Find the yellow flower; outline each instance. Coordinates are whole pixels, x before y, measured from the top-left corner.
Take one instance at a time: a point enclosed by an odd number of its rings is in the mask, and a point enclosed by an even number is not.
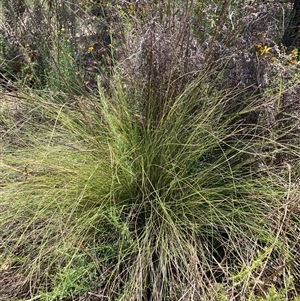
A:
[[[294,49],[293,49],[290,55],[292,58],[297,58],[298,54],[298,49],[296,48]]]
[[[88,49],[89,52],[92,52],[94,50],[94,46],[89,46]]]
[[[288,57],[287,62],[288,64],[293,65],[297,65],[298,61],[298,49],[296,48],[292,50]]]
[[[255,45],[255,48],[258,55],[260,57],[268,53],[271,49],[271,47],[265,45],[264,47],[261,43],[259,43]]]

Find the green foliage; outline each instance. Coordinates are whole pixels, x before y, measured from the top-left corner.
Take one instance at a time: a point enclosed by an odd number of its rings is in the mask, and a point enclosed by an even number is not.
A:
[[[85,254],[76,253],[78,254],[63,254],[67,262],[67,265],[59,268],[55,275],[51,280],[53,283],[53,290],[50,292],[46,292],[46,293],[42,291],[37,293],[39,297],[43,300],[61,300],[66,296],[75,297],[86,292],[90,285],[91,279],[92,279],[96,269],[95,265],[92,261],[87,259]]]
[[[265,142],[269,149],[276,146],[276,141],[268,140],[264,137],[247,135],[241,124],[246,109],[233,111],[227,101],[243,97],[240,93],[215,94],[206,89],[211,76],[194,81],[177,99],[165,99],[165,103],[158,103],[158,99],[147,99],[154,105],[145,109],[135,94],[122,88],[117,78],[110,97],[100,90],[99,100],[91,98],[71,104],[59,105],[34,96],[26,106],[32,104],[31,120],[25,127],[32,132],[25,148],[16,152],[8,147],[3,157],[4,174],[13,176],[6,176],[4,203],[10,213],[2,222],[2,227],[7,227],[12,216],[21,224],[28,223],[26,229],[12,227],[7,234],[7,253],[3,262],[13,262],[25,271],[29,260],[36,262],[36,266],[31,266],[31,279],[37,279],[34,290],[48,300],[82,293],[90,286],[96,285],[95,289],[112,298],[131,298],[151,294],[154,300],[165,298],[172,300],[188,295],[192,298],[209,294],[217,298],[220,294],[217,289],[212,293],[205,280],[233,282],[232,291],[226,293],[234,296],[235,288],[242,287],[246,296],[250,295],[264,274],[255,272],[273,261],[271,254],[284,258],[285,254],[289,254],[277,232],[273,230],[274,216],[285,200],[284,169],[281,176],[270,171],[263,173],[257,167],[265,155],[259,153]],[[43,117],[49,124],[34,123],[36,112],[44,112]],[[265,245],[267,250],[253,260],[255,253]],[[240,262],[250,261],[252,265],[239,268]],[[254,97],[247,109],[256,108]],[[192,290],[190,285],[195,280],[198,286]],[[47,278],[48,288],[42,288],[42,284]],[[16,243],[12,242],[16,236],[23,237]],[[39,136],[34,128],[38,128],[44,136]],[[29,236],[33,228],[38,236]],[[21,257],[18,251],[21,245],[24,251]],[[32,247],[24,248],[30,240]],[[33,251],[38,256],[32,258]],[[95,273],[101,274],[100,280]]]
[[[48,300],[63,300],[67,298],[80,298],[87,293],[113,300],[289,300],[299,293],[299,186],[299,116],[284,109],[294,98],[286,93],[299,82],[291,66],[286,69],[281,62],[271,62],[273,70],[281,70],[282,77],[267,88],[263,78],[255,77],[258,66],[274,79],[268,59],[275,50],[265,33],[258,42],[254,37],[255,22],[245,25],[248,17],[242,13],[241,7],[250,10],[248,1],[175,1],[159,2],[140,1],[136,3],[84,1],[44,3],[46,2],[27,2],[23,13],[13,9],[3,31],[16,33],[16,44],[11,44],[9,35],[3,36],[1,43],[3,76],[20,83],[18,92],[8,95],[0,106],[3,146],[1,150],[1,170],[0,235],[0,273],[18,280],[15,287],[7,288],[13,283],[4,280],[0,293],[1,298],[20,298]],[[18,23],[16,15],[33,14],[25,23]],[[249,58],[242,68],[239,54]],[[273,103],[275,110],[272,121],[268,109]],[[253,9],[265,8],[262,2],[256,2]],[[32,20],[39,20],[39,26],[33,26]],[[290,56],[296,62],[293,52]]]
[[[80,75],[80,70],[76,64],[75,59],[75,50],[70,39],[66,37],[64,33],[65,29],[61,27],[56,36],[53,32],[53,37],[52,60],[49,65],[48,69],[45,73],[47,85],[50,90],[54,92],[57,91],[62,91],[72,93],[79,93],[84,89],[82,85],[82,79]]]

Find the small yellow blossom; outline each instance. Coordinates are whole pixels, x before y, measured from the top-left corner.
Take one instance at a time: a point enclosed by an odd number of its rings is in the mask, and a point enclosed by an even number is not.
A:
[[[266,45],[264,46],[260,43],[259,43],[255,45],[255,48],[257,53],[259,57],[261,57],[266,54],[271,50],[271,47],[270,47]]]
[[[92,52],[94,50],[94,46],[89,46],[88,49],[89,52]]]
[[[287,58],[287,63],[291,65],[297,65],[298,61],[298,49],[296,48],[294,49],[293,49],[289,55],[288,60]]]
[[[298,49],[296,48],[294,49],[293,49],[290,55],[292,58],[297,58],[298,54]]]

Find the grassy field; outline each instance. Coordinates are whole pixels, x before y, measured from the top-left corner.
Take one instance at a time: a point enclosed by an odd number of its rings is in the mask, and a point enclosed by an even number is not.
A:
[[[119,300],[146,301],[208,300],[233,301],[300,300],[300,206],[300,142],[299,138],[300,82],[297,48],[288,49],[280,43],[292,5],[285,2],[240,0],[236,1],[95,1],[28,1],[3,1],[0,43],[0,112],[1,158],[0,167],[0,299],[5,301],[28,300],[50,301],[54,300],[73,301]]]

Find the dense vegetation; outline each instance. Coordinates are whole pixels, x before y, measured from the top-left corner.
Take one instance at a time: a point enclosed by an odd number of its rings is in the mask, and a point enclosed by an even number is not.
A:
[[[1,145],[0,222],[0,300],[171,300],[299,300],[300,288],[300,224],[300,193],[299,189],[300,169],[300,80],[297,41],[293,30],[293,42],[284,45],[294,18],[295,4],[288,1],[214,0],[122,1],[4,0],[1,5],[0,34],[0,81],[1,85],[0,124]]]

